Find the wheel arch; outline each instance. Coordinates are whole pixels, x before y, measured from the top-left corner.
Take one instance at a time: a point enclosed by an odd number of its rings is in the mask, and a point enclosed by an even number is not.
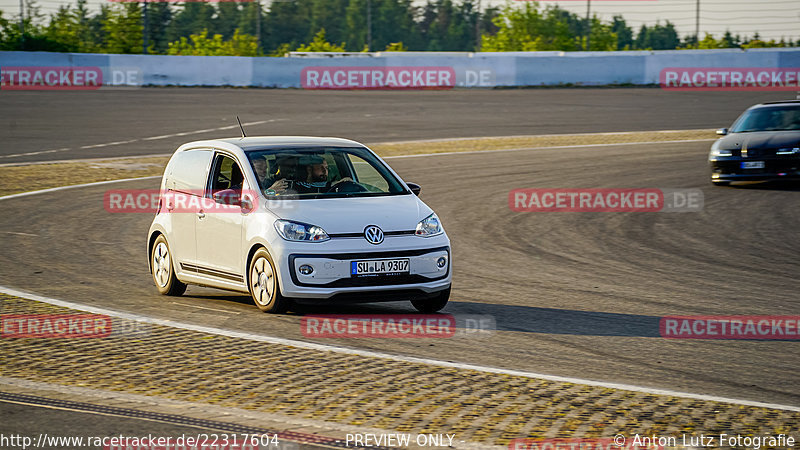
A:
[[[260,242],[257,242],[252,244],[248,251],[245,268],[245,279],[246,285],[249,292],[250,286],[250,265],[255,254],[259,249],[263,249],[269,254],[276,266],[277,264],[274,259],[273,254],[266,245]],[[279,267],[275,267],[275,273],[278,279],[278,286],[281,287],[281,279]]]
[[[148,239],[147,251],[148,269],[152,273],[152,259],[151,257],[155,241],[158,237],[164,235],[166,240],[165,234],[160,230],[157,229],[152,231]]]

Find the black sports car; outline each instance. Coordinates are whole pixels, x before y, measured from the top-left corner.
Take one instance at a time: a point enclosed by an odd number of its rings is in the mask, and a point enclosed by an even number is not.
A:
[[[750,107],[737,119],[729,130],[724,128],[716,132],[723,137],[713,143],[709,156],[712,183],[719,185],[726,185],[733,181],[772,180],[777,179],[800,179],[800,100],[764,103]]]

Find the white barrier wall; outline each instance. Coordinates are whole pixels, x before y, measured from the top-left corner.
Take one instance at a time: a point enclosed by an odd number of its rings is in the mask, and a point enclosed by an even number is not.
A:
[[[735,68],[800,69],[800,48],[704,50],[605,52],[529,52],[483,53],[386,52],[329,56],[257,57],[228,57],[82,54],[35,52],[0,52],[0,72],[4,89],[14,88],[14,82],[38,80],[45,84],[58,77],[50,69],[81,68],[91,67],[103,72],[102,86],[176,85],[181,86],[244,86],[325,89],[361,89],[380,88],[421,89],[463,87],[487,88],[505,86],[612,85],[641,85],[658,84],[661,71],[667,68]]]

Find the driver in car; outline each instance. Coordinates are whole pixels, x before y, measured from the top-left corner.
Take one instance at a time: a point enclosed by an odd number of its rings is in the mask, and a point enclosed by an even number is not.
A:
[[[324,158],[314,155],[307,161],[300,161],[306,163],[306,181],[297,181],[296,186],[299,193],[322,193],[330,191],[333,187],[343,182],[352,181],[351,177],[346,177],[333,183],[329,181],[328,163]]]

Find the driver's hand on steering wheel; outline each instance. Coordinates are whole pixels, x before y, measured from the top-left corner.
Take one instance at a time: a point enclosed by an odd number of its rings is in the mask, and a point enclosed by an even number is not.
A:
[[[331,184],[333,185],[330,186],[334,186],[340,183],[345,182],[349,182],[347,181],[353,182],[353,180],[349,177],[345,177]]]

